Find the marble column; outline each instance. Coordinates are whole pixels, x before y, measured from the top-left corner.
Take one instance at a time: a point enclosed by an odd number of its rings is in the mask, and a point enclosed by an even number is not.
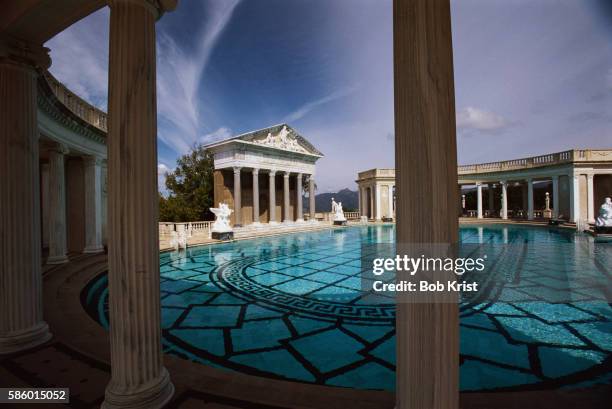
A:
[[[501,207],[500,214],[502,219],[508,219],[507,197],[507,182],[505,181],[501,181],[500,183],[502,191],[501,194]]]
[[[255,168],[252,170],[253,184],[252,192],[253,194],[253,225],[260,225],[259,212],[260,214],[259,201],[259,169]]]
[[[595,223],[595,214],[594,209],[595,211],[594,196],[594,186],[593,182],[594,174],[588,174],[587,177],[587,219],[589,223]]]
[[[47,260],[47,264],[60,264],[68,262],[67,251],[66,199],[65,174],[65,156],[68,152],[67,146],[60,144],[55,144],[50,147],[48,152],[49,158],[49,254]]]
[[[452,256],[451,246],[458,241],[458,219],[457,210],[460,200],[457,193],[457,160],[450,1],[408,1],[398,0],[393,2],[395,141],[396,184],[399,199],[396,204],[396,244],[400,252],[405,244],[436,243],[436,247],[450,250],[434,252],[441,256]],[[396,409],[455,409],[459,407],[459,311],[457,299],[440,293],[431,293],[420,299],[404,300],[409,294],[398,294],[396,306]]]
[[[296,200],[297,212],[297,217],[296,221],[298,222],[302,222],[304,221],[303,216],[303,209],[302,192],[303,188],[302,183],[303,176],[302,173],[298,173],[297,176]]]
[[[316,219],[315,198],[315,180],[313,175],[310,175],[309,180],[309,208],[310,220],[314,222]]]
[[[554,175],[556,176],[552,176],[552,180],[553,200],[553,206],[552,217],[555,219],[559,217],[559,175]]]
[[[393,202],[394,198],[393,199],[394,190],[392,185],[389,185],[388,187],[389,191],[388,198],[388,213],[390,218],[394,218],[393,206]]]
[[[106,389],[103,409],[127,408],[134,409],[161,409],[171,398],[175,390],[162,361],[158,219],[156,81],[156,46],[155,23],[164,8],[172,6],[172,1],[160,2],[145,0],[109,0],[110,18],[108,125],[108,264],[111,370],[111,379]]]
[[[45,48],[31,44],[20,43],[0,35],[0,252],[2,256],[0,260],[0,355],[21,351],[42,344],[51,338],[48,326],[43,320],[42,297],[39,152],[39,139],[37,115],[37,69],[46,69],[51,64]]]
[[[376,221],[380,221],[381,219],[381,189],[379,185],[375,184],[374,186],[375,190],[375,217]]]
[[[102,159],[94,156],[88,156],[84,158],[85,184],[85,232],[86,246],[82,253],[99,253],[105,251],[102,242],[102,186],[101,171]]]
[[[527,181],[527,216],[528,220],[533,220],[534,218],[534,190],[533,179],[529,178]]]
[[[233,193],[234,201],[234,214],[235,220],[234,227],[242,227],[242,218],[241,195],[241,167],[233,167],[234,177]]]
[[[570,222],[578,223],[580,216],[580,204],[579,177],[578,173],[573,175],[569,175],[569,179],[570,215]]]
[[[269,173],[269,224],[277,224],[276,217],[276,171],[274,170],[270,170]]]
[[[283,199],[283,223],[290,223],[292,218],[290,212],[290,187],[289,182],[290,172],[284,172],[283,177],[283,183],[284,181],[283,188],[284,186],[283,192],[284,194]]]
[[[482,219],[483,217],[483,205],[482,190],[482,186],[481,182],[476,184],[477,188],[477,218]]]
[[[49,217],[48,213],[49,205],[48,201],[49,195],[49,163],[41,163],[40,166],[41,180],[40,178],[41,188],[41,209],[42,211],[41,224],[42,244],[43,248],[48,248],[49,242]]]

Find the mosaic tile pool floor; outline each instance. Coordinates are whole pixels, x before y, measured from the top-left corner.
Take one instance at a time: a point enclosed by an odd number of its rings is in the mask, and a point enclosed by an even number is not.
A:
[[[395,379],[394,299],[362,290],[362,253],[369,244],[394,243],[394,226],[367,226],[256,239],[194,248],[182,253],[163,253],[160,258],[164,351],[197,362],[255,375],[352,388],[393,390]],[[496,269],[511,277],[489,288],[489,298],[464,300],[460,306],[461,328],[461,391],[566,388],[612,383],[612,309],[609,304],[612,260],[612,245],[595,243],[588,237],[556,230],[538,228],[487,225],[461,228],[462,243],[485,243],[497,245]],[[83,304],[92,317],[108,329],[108,297],[106,274],[88,284],[82,295]]]

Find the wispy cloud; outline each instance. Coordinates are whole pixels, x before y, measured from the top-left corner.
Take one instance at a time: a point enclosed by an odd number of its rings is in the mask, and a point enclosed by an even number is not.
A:
[[[282,122],[291,122],[299,120],[305,116],[317,107],[341,98],[345,97],[349,95],[355,91],[354,86],[349,88],[343,88],[335,91],[328,95],[316,100],[306,103],[283,118]]]
[[[212,52],[223,30],[231,19],[234,10],[239,3],[239,0],[222,0],[208,3],[206,10],[206,20],[202,25],[200,31],[194,33],[192,43],[197,45],[195,51],[187,51],[175,42],[173,38],[161,31],[158,35],[157,47],[158,63],[158,113],[162,119],[172,124],[175,132],[166,128],[159,133],[160,139],[178,153],[185,153],[198,139],[200,124],[200,119],[198,106],[199,84]]]
[[[104,110],[107,108],[108,56],[109,8],[105,7],[73,25],[68,29],[63,31],[44,44],[51,49],[52,64],[50,68],[51,73],[72,91],[89,102]]]
[[[482,133],[488,133],[492,134],[497,133],[513,124],[509,120],[495,113],[472,107],[468,107],[456,113],[456,126],[461,131],[476,131]]]
[[[232,136],[232,130],[226,127],[221,127],[216,130],[210,133],[203,135],[199,138],[199,142],[206,144],[206,143],[210,143],[226,139]]]
[[[166,174],[170,172],[171,170],[166,164],[159,162],[161,163],[158,163],[157,171],[158,181],[158,191],[164,195],[168,192],[165,186]]]

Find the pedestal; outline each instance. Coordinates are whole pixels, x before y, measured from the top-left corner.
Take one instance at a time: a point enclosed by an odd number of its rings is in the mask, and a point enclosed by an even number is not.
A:
[[[347,221],[345,220],[335,220],[334,222],[333,220],[333,225],[338,226],[343,226],[347,225]]]

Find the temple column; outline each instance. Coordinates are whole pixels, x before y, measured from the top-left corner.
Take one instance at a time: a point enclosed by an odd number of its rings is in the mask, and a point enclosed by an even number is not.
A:
[[[390,185],[388,187],[389,190],[388,195],[388,213],[390,218],[392,218],[394,217],[393,206],[393,187],[394,186]]]
[[[580,216],[580,210],[579,179],[579,174],[569,175],[569,184],[570,208],[570,222],[578,223]]]
[[[505,181],[501,181],[500,183],[502,191],[501,194],[501,206],[500,215],[503,220],[508,219],[507,198],[507,182]]]
[[[259,212],[260,212],[259,205],[259,169],[252,169],[253,185],[253,225],[260,225]]]
[[[290,193],[289,182],[290,172],[284,172],[283,177],[284,184],[283,185],[284,189],[283,190],[284,195],[283,198],[283,223],[291,223],[290,206]]]
[[[297,222],[304,222],[303,215],[302,191],[303,189],[302,184],[302,180],[303,176],[302,173],[298,173],[297,176],[297,193],[296,191],[297,198],[296,202],[297,210]]]
[[[556,175],[552,177],[553,201],[553,208],[552,215],[553,219],[555,219],[559,217],[559,177],[560,176]]]
[[[48,201],[49,197],[49,163],[41,163],[40,166],[41,180],[40,178],[41,188],[41,207],[42,215],[41,220],[42,248],[48,248],[49,242],[49,215],[48,213],[49,205]]]
[[[397,200],[396,207],[396,242],[400,251],[403,244],[436,244],[438,248],[450,249],[458,240],[458,227],[457,160],[450,8],[449,0],[437,1],[418,1],[396,0],[393,4],[395,135],[395,151]],[[456,409],[459,405],[459,318],[457,299],[440,293],[431,292],[419,300],[405,301],[409,294],[399,294],[396,309],[396,409]],[[452,252],[441,251],[439,256],[451,256]]]
[[[587,219],[589,223],[595,223],[594,204],[594,187],[593,182],[594,174],[588,174],[587,177]]]
[[[483,217],[482,188],[482,184],[480,183],[476,183],[477,189],[477,218],[482,219]]]
[[[109,0],[110,12],[108,127],[108,265],[111,367],[111,379],[106,389],[103,409],[125,408],[136,409],[161,409],[172,397],[174,389],[167,371],[163,365],[161,339],[158,204],[157,162],[156,55],[155,23],[161,13],[176,3],[169,1],[159,2],[147,0]]]
[[[527,181],[527,216],[528,220],[533,220],[534,218],[534,192],[533,179],[529,178]]]
[[[316,221],[315,197],[315,183],[314,176],[310,174],[309,181],[309,206],[310,220],[312,221]]]
[[[7,354],[27,349],[43,343],[51,338],[48,326],[43,320],[42,305],[41,241],[40,211],[39,138],[37,115],[37,69],[47,69],[50,61],[45,48],[31,44],[19,43],[0,35],[0,252],[2,256],[0,260],[0,354]]]
[[[68,152],[67,146],[61,144],[53,144],[48,151],[49,155],[49,254],[47,260],[47,264],[60,264],[68,262],[67,251],[66,214],[65,160],[65,156]]]
[[[493,216],[495,209],[494,188],[492,183],[488,183],[488,187],[487,188],[488,192],[488,196],[489,204],[488,202],[489,212],[489,217]]]
[[[375,191],[375,217],[376,221],[380,221],[381,219],[381,196],[380,187],[377,183],[374,185]]]
[[[241,167],[233,167],[234,175],[234,189],[233,193],[234,197],[234,210],[235,220],[234,227],[242,227],[242,219],[241,196]]]
[[[102,190],[101,167],[102,159],[94,156],[89,156],[84,158],[85,172],[85,232],[86,246],[82,253],[99,253],[105,251],[102,242]]]
[[[276,197],[275,193],[276,185],[276,170],[270,170],[269,173],[269,224],[277,224],[276,217]]]

